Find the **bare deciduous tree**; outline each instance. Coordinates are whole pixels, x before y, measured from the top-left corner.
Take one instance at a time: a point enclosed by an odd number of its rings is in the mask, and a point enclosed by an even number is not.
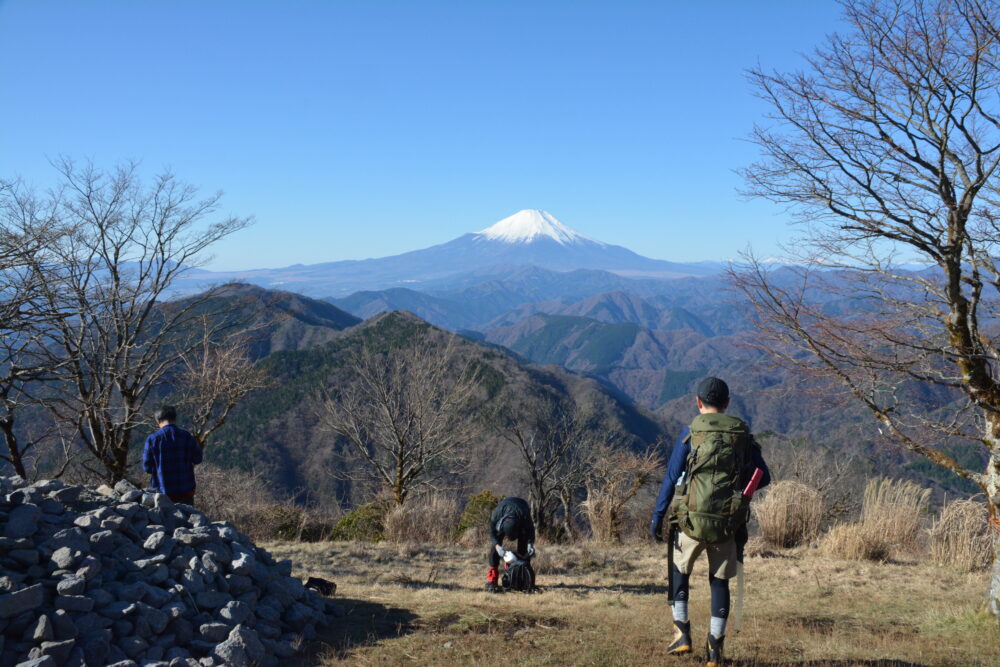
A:
[[[544,398],[539,398],[520,408],[512,407],[514,401],[509,399],[504,408],[490,418],[496,432],[518,452],[527,473],[529,484],[529,503],[535,528],[541,534],[554,538],[560,533],[567,539],[573,538],[576,532],[573,523],[576,491],[583,486],[586,472],[588,451],[594,444],[594,424],[574,407],[558,403],[554,405]],[[562,519],[558,528],[555,524],[557,515],[561,512]]]
[[[176,401],[186,419],[188,428],[199,445],[203,449],[207,446],[210,436],[225,424],[231,412],[248,393],[270,387],[266,373],[250,358],[246,341],[247,332],[243,330],[231,336],[220,336],[212,322],[207,318],[202,319],[202,337],[198,345],[181,356],[179,363],[180,367],[172,382],[178,389]]]
[[[748,269],[735,271],[732,278],[753,304],[770,352],[785,363],[839,384],[872,414],[886,436],[984,489],[991,519],[1000,519],[1000,352],[996,345],[1000,283],[996,259],[1000,234],[998,172],[1000,154],[1000,6],[977,0],[848,0],[843,3],[851,33],[832,37],[808,59],[807,72],[788,74],[754,70],[749,77],[773,111],[771,127],[757,127],[753,136],[765,157],[745,171],[749,193],[789,205],[805,225],[806,232],[796,245],[802,267],[795,280],[779,280],[751,255]],[[987,463],[984,471],[963,466],[941,446],[962,441],[980,442]],[[988,607],[1000,615],[1000,538],[998,534]],[[847,299],[855,308],[840,315],[820,303],[823,294]],[[910,261],[930,265],[923,271],[904,271],[899,265]],[[921,391],[932,400],[915,400]]]
[[[331,431],[344,439],[353,453],[366,463],[366,471],[401,506],[415,489],[432,484],[443,476],[457,474],[463,465],[462,446],[467,443],[474,425],[469,415],[479,384],[479,374],[472,365],[463,362],[454,341],[439,345],[435,343],[378,354],[365,347],[349,361],[354,377],[349,385],[323,397],[320,412],[321,421]]]
[[[46,305],[41,284],[33,268],[38,263],[46,261],[47,249],[63,232],[50,202],[38,199],[31,191],[16,183],[0,183],[0,427],[6,448],[0,459],[6,462],[23,478],[28,478],[28,459],[45,436],[46,428],[26,438],[18,425],[18,418],[35,403],[30,391],[39,391],[44,383],[52,379],[55,365],[40,351],[47,342],[51,323],[60,316]]]
[[[627,505],[649,483],[655,480],[665,464],[662,457],[654,447],[641,455],[608,443],[592,451],[590,456],[586,484],[587,497],[582,504],[589,519],[594,538],[603,542],[620,543],[625,522],[628,518]]]
[[[45,308],[60,315],[50,322],[49,342],[43,347],[50,356],[50,365],[59,369],[59,391],[45,399],[56,420],[73,425],[85,448],[99,466],[92,471],[113,482],[124,477],[131,463],[129,455],[134,429],[143,422],[142,412],[153,390],[162,387],[170,370],[201,343],[203,333],[197,328],[208,297],[186,299],[168,308],[161,307],[179,277],[199,262],[208,246],[249,224],[248,218],[224,217],[214,222],[205,221],[217,212],[220,194],[199,199],[194,188],[179,182],[169,173],[159,175],[147,186],[132,163],[109,172],[64,161],[57,165],[62,186],[51,193],[46,204],[65,232],[53,240],[32,264],[33,275],[42,288]],[[219,317],[219,329],[233,327],[232,321]]]

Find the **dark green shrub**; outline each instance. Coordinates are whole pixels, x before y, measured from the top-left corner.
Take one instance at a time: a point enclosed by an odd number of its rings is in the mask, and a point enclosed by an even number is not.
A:
[[[362,505],[347,513],[336,523],[331,534],[331,539],[375,542],[385,540],[385,518],[392,505],[389,501],[382,500]]]
[[[471,528],[479,528],[485,526],[489,520],[491,514],[504,496],[496,496],[491,490],[486,490],[477,494],[472,495],[455,529],[456,538],[460,537]]]

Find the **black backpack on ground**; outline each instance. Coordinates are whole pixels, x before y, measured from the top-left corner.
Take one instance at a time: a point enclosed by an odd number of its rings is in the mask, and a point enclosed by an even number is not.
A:
[[[535,573],[531,565],[529,560],[517,560],[511,562],[502,578],[502,585],[509,590],[525,592],[532,592],[535,588]]]

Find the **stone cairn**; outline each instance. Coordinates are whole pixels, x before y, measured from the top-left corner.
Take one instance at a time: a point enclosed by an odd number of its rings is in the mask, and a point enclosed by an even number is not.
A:
[[[291,560],[277,561],[228,523],[214,522],[191,506],[172,503],[166,495],[138,490],[126,481],[111,487],[67,486],[57,479],[29,484],[18,477],[0,478],[0,667],[104,666],[275,665],[317,636],[317,627],[344,613],[340,607],[291,577]]]

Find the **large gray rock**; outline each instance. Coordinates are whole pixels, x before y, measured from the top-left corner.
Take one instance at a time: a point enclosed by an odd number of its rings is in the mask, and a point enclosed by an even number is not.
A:
[[[47,641],[42,643],[40,647],[40,651],[43,656],[51,656],[55,661],[57,665],[63,665],[68,661],[75,643],[75,639],[69,639],[64,641]]]
[[[231,626],[242,624],[249,618],[252,613],[250,606],[242,602],[236,601],[229,602],[219,610],[219,615],[224,621]]]
[[[57,549],[52,553],[51,560],[59,569],[72,570],[76,565],[78,560],[77,556],[78,552],[67,546],[64,546]]]
[[[44,588],[42,584],[35,584],[24,589],[4,595],[0,595],[0,619],[15,617],[25,612],[35,610],[43,604],[44,600]]]
[[[266,653],[263,645],[254,631],[242,625],[238,625],[231,631],[227,640],[217,645],[212,655],[227,665],[242,665],[259,664],[265,660]]]
[[[199,635],[203,640],[213,642],[220,642],[226,640],[232,628],[232,626],[221,623],[206,623],[199,626]]]
[[[31,537],[37,530],[42,513],[41,509],[37,505],[31,504],[23,504],[15,508],[9,513],[6,524],[4,527],[4,537],[19,538]]]
[[[114,533],[109,530],[102,530],[92,534],[89,539],[94,553],[105,555],[111,553],[114,548]]]
[[[31,659],[17,663],[15,667],[59,667],[52,656],[44,655],[42,657]]]
[[[84,593],[86,589],[86,582],[83,578],[72,575],[64,578],[57,583],[56,589],[59,595],[80,595]]]
[[[32,640],[37,643],[51,641],[55,638],[55,634],[53,624],[49,616],[45,614],[41,614],[32,632]]]

